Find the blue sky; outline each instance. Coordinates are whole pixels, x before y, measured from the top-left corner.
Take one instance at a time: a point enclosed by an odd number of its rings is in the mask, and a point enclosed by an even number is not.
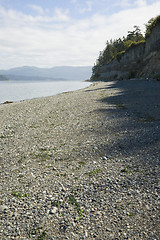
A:
[[[0,0],[0,69],[6,69],[21,66],[51,67],[56,66],[92,66],[96,60],[100,51],[104,49],[107,40],[114,39],[126,35],[129,30],[132,30],[134,25],[139,25],[144,32],[144,25],[150,18],[155,17],[160,14],[160,0],[85,0]]]

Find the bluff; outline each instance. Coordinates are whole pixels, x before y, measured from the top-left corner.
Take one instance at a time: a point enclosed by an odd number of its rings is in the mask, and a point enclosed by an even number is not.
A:
[[[152,27],[150,34],[146,36],[145,41],[138,44],[134,44],[129,47],[119,58],[114,60],[107,64],[104,64],[101,66],[96,67],[96,69],[93,76],[92,75],[92,80],[118,80],[132,78],[149,78],[160,79],[160,21],[156,21],[158,22]]]

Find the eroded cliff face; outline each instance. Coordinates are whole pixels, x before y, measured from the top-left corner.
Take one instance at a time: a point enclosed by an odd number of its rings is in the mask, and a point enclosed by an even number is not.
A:
[[[116,79],[120,80],[121,79],[142,77],[143,78],[149,78],[160,79],[160,21],[152,30],[150,35],[146,38],[146,42],[130,47],[122,56],[120,60],[115,60],[109,63],[98,68],[96,73],[99,76],[97,80],[99,79],[106,80]]]

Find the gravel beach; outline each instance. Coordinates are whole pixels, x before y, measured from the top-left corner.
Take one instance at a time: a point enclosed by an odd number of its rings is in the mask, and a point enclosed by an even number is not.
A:
[[[138,240],[160,240],[160,234],[160,97],[160,82],[143,80],[125,80],[116,82],[101,82],[93,83],[90,87],[73,92],[69,92],[50,97],[36,99],[0,105],[0,159],[1,181],[0,212],[1,216],[0,229],[0,240],[12,239],[25,240],[34,239],[39,240],[61,240],[65,239],[76,240],[84,239],[89,240],[119,240],[123,239]]]

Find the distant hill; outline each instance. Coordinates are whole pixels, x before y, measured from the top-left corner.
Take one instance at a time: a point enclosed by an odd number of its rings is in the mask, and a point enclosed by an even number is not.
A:
[[[52,81],[59,80],[75,80],[80,81],[89,79],[91,75],[92,70],[92,66],[80,67],[75,67],[67,66],[48,68],[42,68],[25,66],[23,67],[14,68],[7,70],[0,70],[0,74],[4,76],[5,76],[11,80],[54,80]]]
[[[0,75],[0,81],[5,81],[10,79],[6,76],[2,75]]]

